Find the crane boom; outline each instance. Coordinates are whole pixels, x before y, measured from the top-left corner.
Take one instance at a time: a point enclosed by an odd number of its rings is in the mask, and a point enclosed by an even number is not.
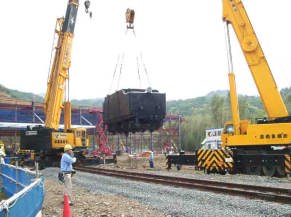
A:
[[[69,0],[68,4],[65,18],[61,18],[57,19],[56,28],[56,32],[58,35],[58,41],[57,45],[55,49],[55,54],[53,63],[49,79],[47,85],[47,90],[45,98],[44,109],[46,116],[45,123],[45,127],[54,129],[58,129],[62,110],[63,106],[63,101],[65,90],[66,80],[70,77],[68,72],[71,62],[71,55],[72,43],[79,4],[79,0]],[[64,123],[69,127],[70,127],[70,123]]]
[[[278,89],[264,54],[254,30],[249,19],[246,11],[241,0],[223,0],[223,20],[226,22],[231,24],[235,32],[239,42],[244,55],[248,64],[250,70],[263,103],[265,110],[267,114],[268,118],[273,119],[288,116],[288,112]]]

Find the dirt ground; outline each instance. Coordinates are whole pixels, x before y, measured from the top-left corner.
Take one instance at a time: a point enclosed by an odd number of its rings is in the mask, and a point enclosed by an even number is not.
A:
[[[161,217],[165,215],[156,211],[145,205],[141,204],[136,201],[119,196],[101,195],[94,194],[85,189],[75,186],[73,187],[74,204],[71,208],[72,215],[75,217],[135,217]],[[138,157],[125,154],[117,157],[117,164],[98,165],[97,167],[106,168],[122,169],[144,171],[166,170],[166,158],[164,154],[155,155],[154,162],[154,168],[150,168],[149,164],[148,157]],[[45,179],[45,199],[42,212],[43,216],[48,217],[57,217],[62,216],[63,210],[63,185],[55,181],[49,179]],[[193,173],[193,167],[183,167],[182,171],[186,172]],[[173,166],[172,170],[176,170]]]
[[[129,169],[148,170],[165,170],[166,168],[166,159],[165,155],[161,154],[154,157],[154,168],[150,168],[149,166],[149,162],[148,157],[140,157],[132,156],[127,154],[123,154],[123,155],[117,157],[117,163],[116,167],[122,169]],[[111,165],[106,165],[109,166]]]
[[[164,216],[164,215],[151,209],[151,208],[132,200],[122,197],[113,196],[101,195],[94,194],[85,189],[74,186],[73,194],[74,196],[74,204],[71,208],[72,217],[134,217],[138,216],[145,217],[160,217]],[[45,183],[45,198],[42,211],[42,215],[45,217],[59,217],[63,215],[63,186],[57,182],[46,178]]]
[[[150,168],[149,163],[148,157],[134,157],[136,156],[131,157],[131,156],[127,154],[123,154],[123,155],[117,157],[117,165],[107,164],[109,165],[100,165],[97,167],[103,167],[107,168],[114,167],[114,169],[125,169],[143,171],[167,171],[166,156],[163,154],[156,154],[154,158],[154,168]],[[187,173],[191,174],[198,173],[204,173],[200,171],[194,171],[194,166],[183,165],[180,172],[183,173]],[[177,169],[173,163],[170,171],[174,172],[178,172]]]
[[[72,215],[76,217],[134,217],[138,216],[145,217],[160,217],[164,216],[163,214],[153,210],[145,205],[141,204],[136,201],[119,196],[101,195],[97,195],[90,192],[75,185],[73,189],[74,200],[74,204],[71,208]],[[42,215],[46,217],[57,217],[62,216],[63,210],[63,185],[55,181],[49,179],[45,179],[45,198],[42,211]],[[150,170],[149,166],[148,158],[131,158],[126,155],[118,156],[117,165],[107,165],[104,167],[110,167],[125,169],[131,169]],[[160,170],[163,166],[165,169],[165,157],[163,155],[155,158],[156,168],[152,169],[151,170]],[[103,167],[105,165],[101,165],[98,167]]]

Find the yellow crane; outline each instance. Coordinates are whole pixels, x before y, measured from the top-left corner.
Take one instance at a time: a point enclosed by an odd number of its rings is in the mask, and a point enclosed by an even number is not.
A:
[[[71,63],[71,58],[72,44],[74,35],[74,31],[79,4],[79,0],[69,0],[68,3],[65,17],[57,18],[55,32],[58,36],[58,40],[55,49],[54,59],[47,85],[47,89],[44,104],[45,122],[44,126],[32,127],[28,127],[26,131],[21,136],[21,149],[33,150],[42,158],[50,162],[62,151],[65,144],[71,144],[73,147],[82,149],[88,147],[88,140],[85,128],[71,128],[71,104],[67,93],[67,98],[64,103],[64,97],[66,94],[66,87],[68,86],[69,74],[69,70]],[[59,129],[61,114],[64,107],[64,130]],[[87,13],[90,3],[88,0],[85,3],[86,11]]]
[[[281,176],[291,173],[291,119],[276,84],[257,37],[241,0],[223,0],[223,20],[226,25],[226,30],[228,49],[229,71],[230,97],[231,103],[232,121],[225,122],[224,130],[222,136],[222,147],[231,149],[234,155],[233,159],[234,169],[241,172],[252,174],[262,174],[270,176],[276,175]],[[252,124],[247,120],[240,120],[239,114],[235,80],[232,64],[229,33],[229,24],[231,24],[236,35],[254,80],[267,115],[267,118],[258,119],[257,123]]]

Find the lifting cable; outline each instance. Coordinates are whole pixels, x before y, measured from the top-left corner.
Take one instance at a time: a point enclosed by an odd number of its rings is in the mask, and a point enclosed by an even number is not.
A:
[[[51,51],[49,65],[48,70],[47,83],[49,80],[49,78],[52,65],[53,52],[55,49],[54,50],[55,45],[56,35],[56,30],[54,30],[53,39],[52,45],[51,47]]]
[[[139,88],[141,88],[141,82],[140,69],[139,60],[137,56],[136,58],[137,66],[137,70],[139,82]]]
[[[116,73],[120,59],[120,53],[117,58],[117,60],[114,70],[113,76],[111,82],[110,88],[108,92],[111,92],[113,84],[113,83]]]
[[[143,61],[142,53],[140,50],[140,54],[136,56],[137,73],[138,73],[139,86],[141,89],[142,81],[141,75],[144,70],[144,72],[146,76],[148,85],[151,86],[150,80],[149,76],[148,71],[144,62]],[[119,88],[121,77],[124,61],[124,57],[125,55],[123,51],[123,54],[118,56],[116,65],[114,70],[112,79],[110,87],[109,92],[111,92],[115,78],[117,75],[117,73],[116,73],[119,67],[119,72],[117,82],[117,91]],[[133,35],[136,40],[136,36],[134,28],[134,18],[135,14],[134,10],[130,9],[127,9],[126,14],[126,19],[127,27],[125,33],[125,35],[127,35],[130,29],[133,34]]]
[[[140,60],[142,64],[144,70],[147,78],[147,81],[150,88],[151,86],[151,84],[148,71],[147,70],[145,63],[143,61],[142,52],[140,52]]]
[[[66,91],[64,92],[67,92],[67,96],[64,97],[66,97],[65,100],[70,101],[70,71],[68,67],[68,76],[67,81],[67,85],[66,87],[66,83],[64,87]]]
[[[124,52],[122,55],[119,71],[119,75],[117,83],[117,89],[118,91],[119,87],[122,71],[124,58]]]

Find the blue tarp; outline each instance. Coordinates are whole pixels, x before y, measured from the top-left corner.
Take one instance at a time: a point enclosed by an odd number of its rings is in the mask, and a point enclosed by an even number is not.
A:
[[[9,197],[6,201],[1,201],[0,206],[0,217],[5,217],[8,211],[8,217],[35,217],[37,213],[41,210],[44,198],[44,191],[43,176],[37,178],[35,174],[30,171],[17,167],[7,164],[0,164],[3,187],[3,192]]]

